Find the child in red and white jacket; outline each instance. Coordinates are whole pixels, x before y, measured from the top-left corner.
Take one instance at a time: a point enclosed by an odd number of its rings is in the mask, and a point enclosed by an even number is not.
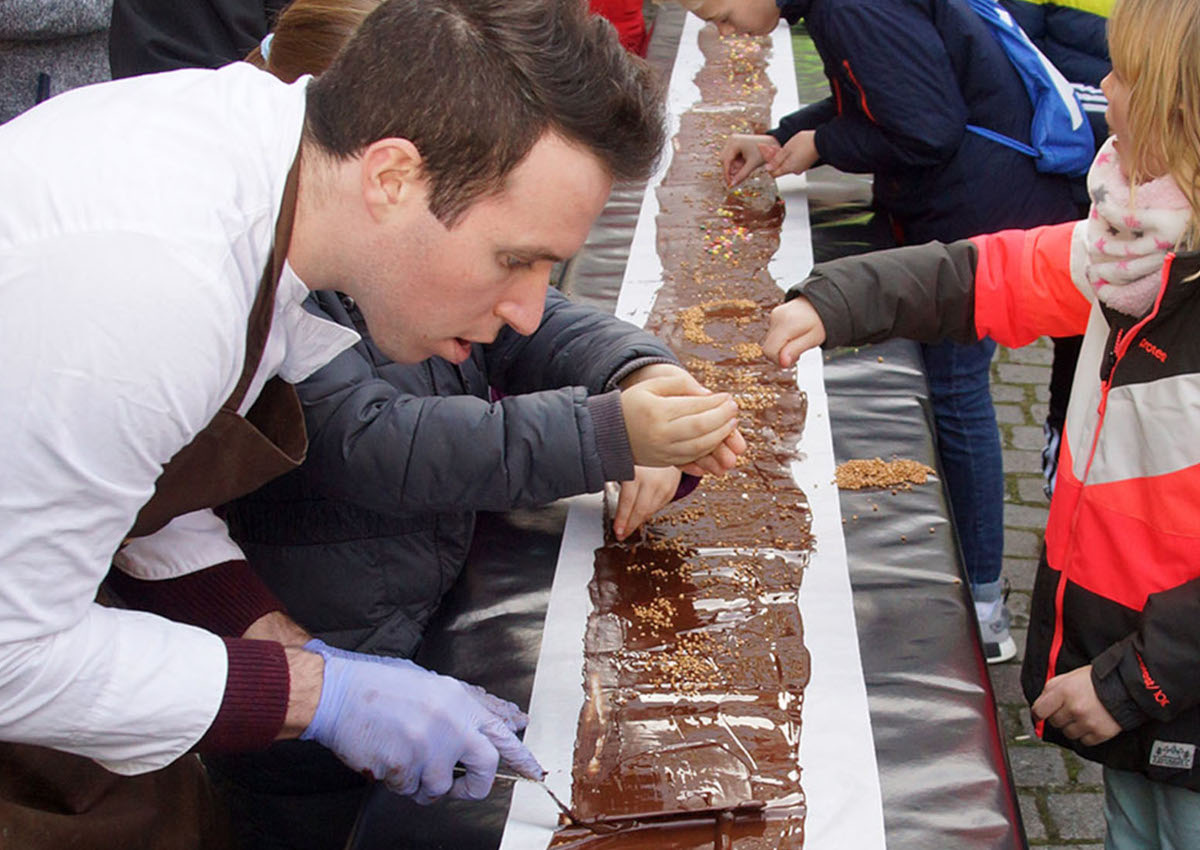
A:
[[[1067,416],[1057,483],[1034,591],[1022,681],[1040,735],[1105,765],[1107,848],[1200,847],[1200,589],[1200,213],[1200,0],[1119,0],[1111,19],[1110,36],[1114,70],[1104,81],[1111,131],[1088,176],[1091,212],[1085,221],[879,252],[823,264],[775,310],[764,351],[786,368],[810,346],[859,344],[899,336],[921,340],[993,338],[1009,346],[1025,345],[1039,336],[1086,333]]]

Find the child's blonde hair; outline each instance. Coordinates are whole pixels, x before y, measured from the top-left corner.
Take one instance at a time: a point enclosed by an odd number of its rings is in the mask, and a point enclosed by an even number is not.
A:
[[[1109,40],[1114,72],[1130,90],[1127,119],[1132,139],[1121,139],[1121,156],[1133,185],[1157,176],[1154,172],[1166,168],[1190,203],[1192,216],[1181,247],[1189,251],[1200,248],[1200,53],[1200,0],[1118,0],[1109,22]]]

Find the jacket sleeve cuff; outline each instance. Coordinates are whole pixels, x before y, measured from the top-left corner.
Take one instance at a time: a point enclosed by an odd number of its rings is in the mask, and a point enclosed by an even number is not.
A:
[[[202,753],[241,752],[265,749],[278,737],[286,716],[290,684],[290,674],[283,646],[276,642],[225,638],[228,661],[226,683],[222,701],[212,724],[193,749]]]
[[[617,388],[621,381],[628,377],[634,372],[646,366],[657,364],[664,364],[676,366],[680,366],[679,361],[673,357],[655,356],[643,356],[625,363],[610,376],[605,383],[605,390],[609,391]]]
[[[592,419],[597,449],[601,462],[603,476],[606,481],[628,481],[634,477],[634,460],[623,417],[619,389],[587,398],[587,408]]]
[[[789,289],[785,300],[789,301],[802,295],[808,299],[820,318],[826,333],[826,338],[822,348],[832,348],[852,343],[851,311],[845,296],[839,288],[826,278],[818,273]]]
[[[1138,727],[1149,720],[1129,693],[1119,672],[1120,664],[1124,655],[1129,650],[1129,640],[1124,640],[1110,647],[1092,661],[1091,679],[1098,698],[1123,731]]]
[[[252,623],[266,614],[275,611],[285,611],[285,607],[242,559],[227,562],[175,578],[159,580],[146,580],[134,578],[116,568],[110,572],[106,583],[127,607],[159,614],[172,620],[200,627],[224,636],[241,636]]]

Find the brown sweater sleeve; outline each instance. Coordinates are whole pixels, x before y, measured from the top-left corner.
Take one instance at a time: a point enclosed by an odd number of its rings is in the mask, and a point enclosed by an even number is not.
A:
[[[278,642],[224,638],[228,655],[228,671],[223,699],[213,723],[193,749],[200,753],[239,752],[265,749],[275,740],[283,726],[286,714],[290,684],[290,674],[283,646]]]
[[[126,607],[158,614],[172,620],[197,626],[223,636],[240,637],[251,624],[266,614],[275,611],[285,611],[285,607],[242,559],[226,562],[176,578],[152,581],[134,578],[116,569],[111,570],[105,583]]]

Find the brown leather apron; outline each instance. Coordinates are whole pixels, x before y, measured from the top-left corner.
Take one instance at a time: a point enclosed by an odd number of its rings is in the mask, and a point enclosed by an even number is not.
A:
[[[87,758],[29,745],[0,743],[0,849],[94,850],[187,850],[225,846],[226,832],[198,757],[185,756],[164,769],[133,777],[117,776]],[[151,499],[139,512],[129,537],[152,534],[177,516],[203,508],[214,507],[252,491],[277,476],[299,465],[308,446],[302,413],[294,387],[272,377],[244,418],[237,412],[257,371],[270,329],[276,292],[291,236],[299,171],[298,154],[287,180],[272,249],[249,317],[244,368],[234,391],[211,422],[164,466]]]

